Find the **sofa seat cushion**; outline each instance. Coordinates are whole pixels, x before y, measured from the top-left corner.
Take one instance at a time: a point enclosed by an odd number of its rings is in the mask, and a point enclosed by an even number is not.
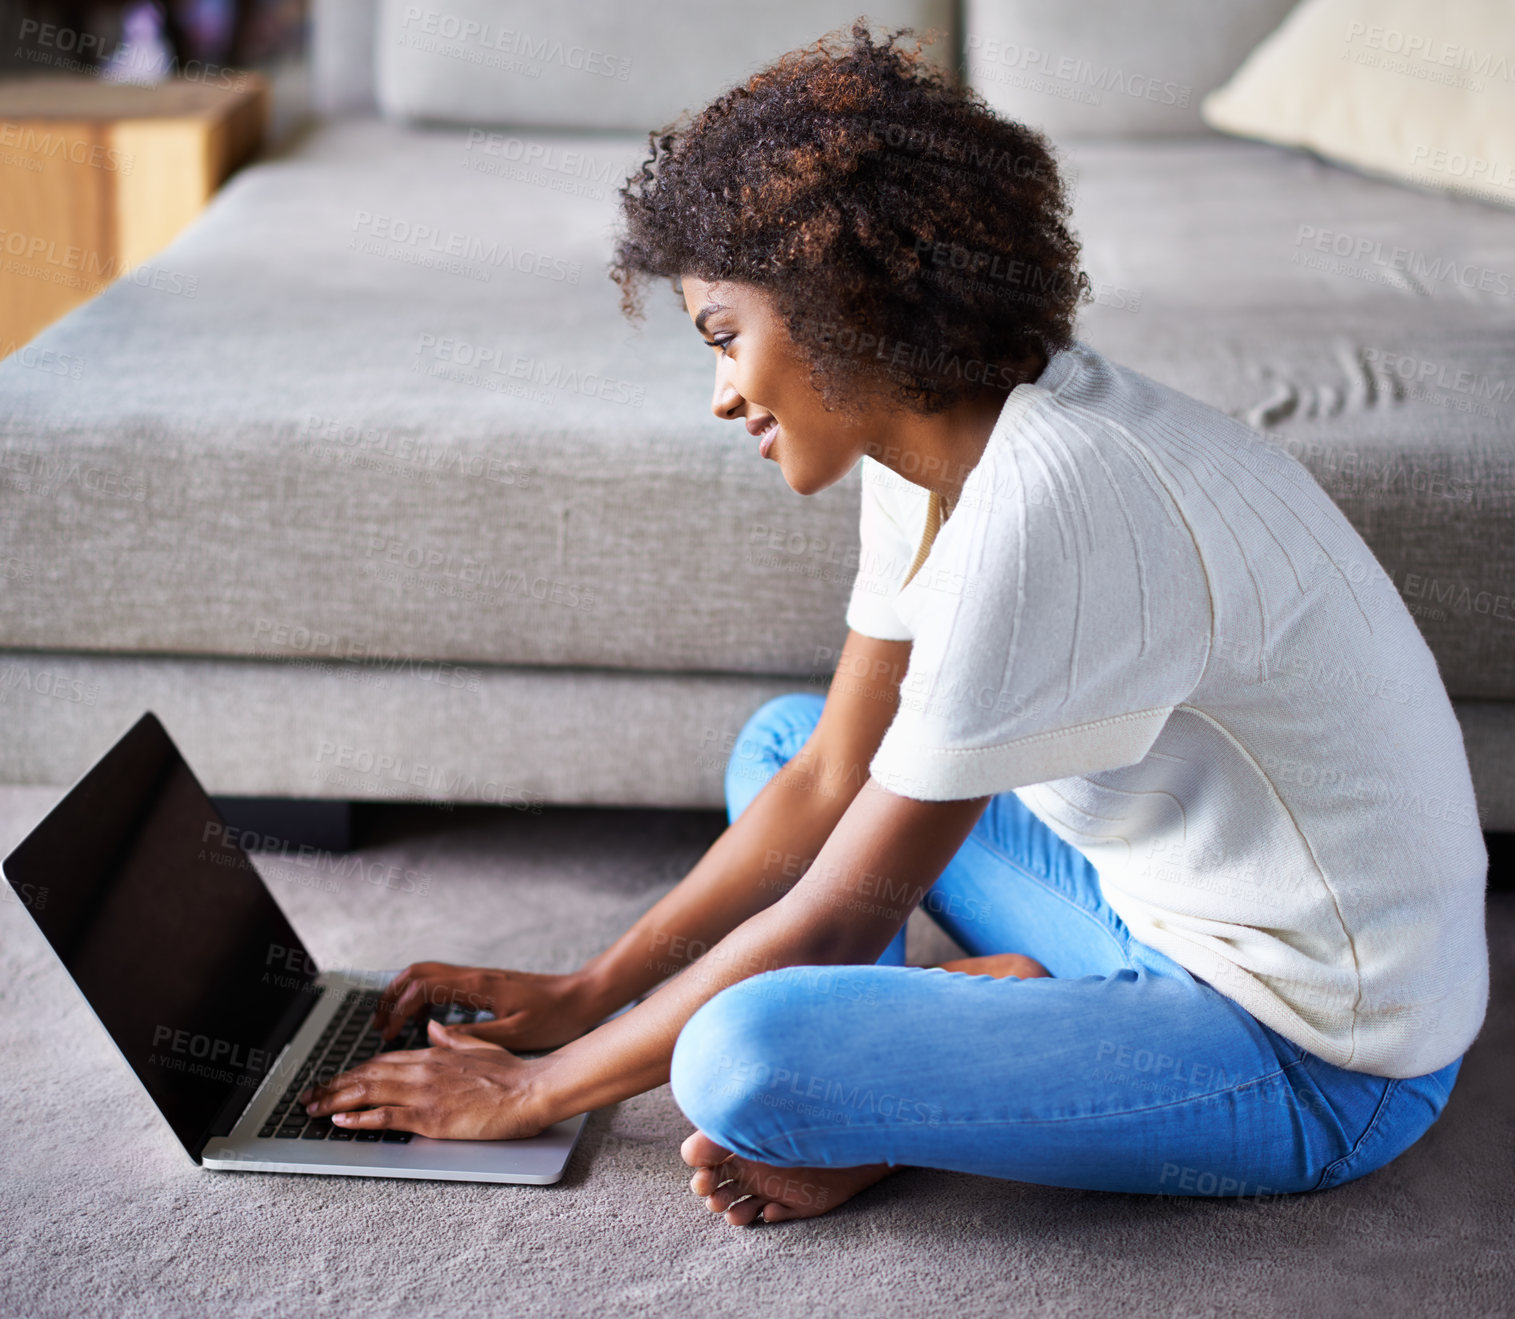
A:
[[[323,660],[400,654],[459,661],[754,672],[809,672],[818,639],[837,645],[856,560],[857,478],[802,503],[744,429],[710,414],[711,356],[666,286],[650,291],[644,331],[625,322],[605,270],[616,188],[644,153],[634,136],[471,139],[466,131],[410,131],[367,121],[334,126],[233,179],[195,226],[151,264],[166,277],[123,280],[42,337],[46,363],[80,364],[71,377],[12,358],[0,366],[1,552],[19,559],[1,603],[0,635],[20,646]]]
[[[858,475],[799,500],[743,430],[710,415],[711,361],[671,292],[652,289],[642,331],[624,322],[605,270],[619,181],[644,153],[637,137],[408,129],[360,119],[321,127],[285,154],[241,173],[172,247],[0,364],[0,636],[16,648],[330,660],[404,654],[454,662],[808,675],[833,656],[857,560]],[[1515,226],[1478,202],[1414,193],[1270,145],[1216,138],[1068,142],[1065,155],[1077,178],[1076,219],[1098,294],[1078,332],[1101,351],[1247,420],[1306,463],[1352,518],[1413,605],[1454,695],[1514,699],[1511,404],[1485,387],[1515,376]],[[1355,257],[1332,256],[1345,234]]]

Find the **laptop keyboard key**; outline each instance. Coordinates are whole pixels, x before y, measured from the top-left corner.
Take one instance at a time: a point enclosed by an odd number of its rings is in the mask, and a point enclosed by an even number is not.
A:
[[[409,1143],[414,1133],[399,1131],[385,1131],[382,1137],[384,1143]]]

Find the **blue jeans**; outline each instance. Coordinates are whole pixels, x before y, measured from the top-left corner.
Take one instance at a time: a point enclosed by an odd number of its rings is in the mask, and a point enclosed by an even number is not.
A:
[[[1311,1054],[1158,951],[1134,938],[1103,898],[1095,868],[1008,793],[996,797],[920,905],[973,956],[1016,951],[1041,961],[1052,978],[1001,979],[903,965],[903,934],[875,965],[791,967],[750,977],[718,993],[692,1016],[677,1040],[670,1073],[674,1097],[689,1120],[713,1140],[742,1156],[777,1166],[915,1165],[1079,1189],[1253,1198],[1333,1187],[1380,1168],[1414,1143],[1442,1113],[1462,1060],[1417,1079],[1391,1079],[1343,1069]],[[816,693],[791,693],[765,703],[746,724],[727,766],[726,797],[732,821],[811,734],[824,702]]]

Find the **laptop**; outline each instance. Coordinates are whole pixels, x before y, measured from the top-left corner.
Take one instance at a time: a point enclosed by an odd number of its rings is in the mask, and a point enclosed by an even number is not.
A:
[[[545,1184],[560,1180],[588,1115],[563,1120],[534,1137],[504,1141],[438,1141],[406,1132],[359,1132],[307,1117],[295,1097],[315,1079],[325,1079],[385,1050],[428,1046],[425,1017],[415,1018],[387,1045],[371,1027],[373,1006],[394,972],[321,971],[159,720],[149,711],[124,734],[0,866],[3,874],[191,1159],[210,1169]],[[427,1010],[448,1024],[490,1019],[490,1014],[453,1006]]]

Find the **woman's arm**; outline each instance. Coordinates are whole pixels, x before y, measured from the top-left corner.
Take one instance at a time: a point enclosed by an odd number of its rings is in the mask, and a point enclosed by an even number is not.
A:
[[[908,665],[910,642],[878,640],[849,630],[819,722],[801,750],[767,782],[741,815],[722,833],[682,881],[611,946],[574,973],[592,1025],[701,956],[741,924],[785,895],[815,858],[868,778],[867,768],[897,708],[900,682]]]
[[[928,803],[895,795],[867,781],[802,878],[776,903],[753,915],[643,1003],[551,1054],[527,1060],[432,1023],[431,1040],[447,1047],[382,1055],[317,1090],[309,1109],[355,1129],[397,1128],[440,1138],[500,1139],[534,1135],[554,1122],[649,1090],[667,1081],[677,1035],[696,1010],[723,988],[760,972],[793,965],[871,963],[877,958],[962,844],[990,798]]]
[[[396,976],[376,1007],[375,1019],[386,1039],[425,1006],[459,1002],[490,1011],[496,1020],[459,1031],[513,1049],[550,1048],[575,1038],[698,957],[752,915],[779,899],[809,865],[867,778],[867,768],[897,708],[899,685],[909,661],[910,642],[878,640],[849,630],[818,724],[800,751],[767,782],[734,823],[723,832],[686,876],[612,945],[572,973],[552,975],[430,962],[412,963]]]
[[[538,1097],[546,1123],[626,1098],[667,1082],[676,1037],[694,1012],[723,988],[756,974],[792,965],[873,964],[958,850],[987,805],[989,798],[929,803],[895,795],[869,781],[852,802],[802,879],[777,903],[750,918],[641,1005],[539,1061]]]

